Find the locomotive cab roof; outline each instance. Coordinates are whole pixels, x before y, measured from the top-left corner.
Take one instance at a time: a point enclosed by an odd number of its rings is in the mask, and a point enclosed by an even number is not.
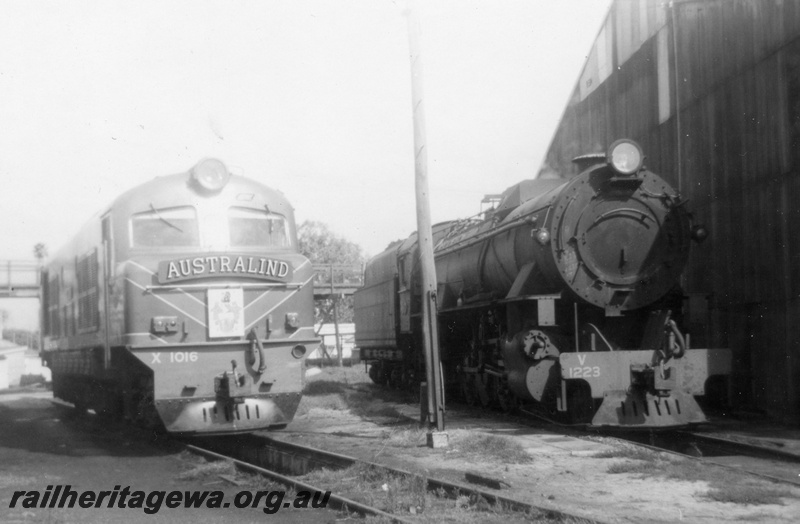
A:
[[[263,204],[269,207],[270,211],[286,215],[291,213],[293,209],[282,193],[267,186],[255,180],[234,174],[228,174],[224,184],[216,189],[207,189],[197,181],[196,169],[174,174],[158,176],[127,191],[121,195],[113,202],[112,207],[128,207],[142,204],[146,206],[152,203],[157,207],[169,205],[173,201],[186,203],[188,188],[198,201],[213,197],[220,197],[245,202],[251,202],[256,198],[263,200]]]
[[[247,207],[257,207],[286,217],[294,230],[293,208],[282,192],[271,188],[254,179],[229,173],[222,162],[214,159],[205,159],[186,171],[165,175],[160,175],[129,189],[118,196],[109,204],[102,207],[83,225],[78,234],[54,251],[51,262],[83,252],[92,248],[93,231],[99,230],[99,219],[111,213],[117,217],[130,217],[136,213],[146,212],[155,209],[159,211],[177,206],[194,205],[204,200],[220,198],[228,202],[238,202]],[[197,178],[206,178],[207,185]],[[214,184],[220,181],[224,182],[215,188]]]

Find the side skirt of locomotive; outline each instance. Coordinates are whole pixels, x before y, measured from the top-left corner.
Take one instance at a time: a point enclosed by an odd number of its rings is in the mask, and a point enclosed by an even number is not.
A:
[[[101,348],[80,350],[46,352],[43,356],[53,371],[54,396],[75,404],[78,409],[93,409],[99,414],[124,417],[138,424],[148,426],[161,425],[170,433],[211,435],[253,431],[263,429],[282,429],[292,420],[300,402],[303,385],[303,359],[291,353],[297,346],[313,346],[317,340],[286,340],[234,341],[199,344],[178,344],[113,348],[112,365],[108,370],[103,368],[103,352]]]

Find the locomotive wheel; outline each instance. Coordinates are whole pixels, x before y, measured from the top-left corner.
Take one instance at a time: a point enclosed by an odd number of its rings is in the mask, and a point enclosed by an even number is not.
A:
[[[415,374],[413,369],[409,368],[403,372],[402,377],[402,389],[408,391],[413,392],[418,390],[418,387]]]
[[[492,400],[490,395],[491,389],[487,387],[487,382],[491,381],[491,378],[484,374],[479,374],[474,377],[475,392],[477,392],[479,403],[482,407],[488,407]]]
[[[74,406],[74,412],[78,415],[85,415],[90,407],[89,399],[91,398],[90,392],[90,388],[85,379],[81,380],[71,377],[70,378],[70,385],[71,391],[74,396],[70,399]]]
[[[516,396],[504,383],[498,387],[497,394],[497,399],[498,405],[503,412],[508,413],[513,413],[517,411],[519,407],[519,402]]]
[[[468,405],[473,406],[477,406],[479,402],[478,396],[475,387],[474,381],[474,377],[470,375],[462,377],[462,393],[464,400]]]
[[[375,363],[370,366],[368,374],[370,378],[375,384],[382,385],[383,383],[383,373],[381,373],[381,367],[379,363]]]
[[[392,388],[397,389],[401,389],[403,385],[402,373],[401,369],[397,366],[393,366],[390,373],[389,378],[389,384]]]
[[[594,411],[593,400],[591,396],[591,391],[585,383],[568,384],[567,398],[568,408],[568,414],[569,422],[575,424],[586,423],[591,422]]]
[[[389,382],[390,375],[386,365],[382,362],[376,362],[370,366],[369,375],[371,379],[375,384],[380,385],[387,385]]]

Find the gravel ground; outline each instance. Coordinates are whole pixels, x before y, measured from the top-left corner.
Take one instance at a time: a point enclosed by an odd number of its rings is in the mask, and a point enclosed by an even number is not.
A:
[[[434,450],[425,446],[425,432],[417,428],[418,405],[400,402],[385,402],[380,399],[397,400],[400,395],[373,387],[362,368],[355,367],[345,371],[327,368],[310,380],[297,417],[285,432],[273,433],[272,437],[310,445],[352,456],[465,483],[465,472],[471,471],[502,480],[509,486],[496,493],[587,518],[608,522],[660,523],[667,522],[715,523],[734,522],[794,523],[800,513],[800,489],[784,484],[774,484],[691,460],[660,453],[637,453],[638,448],[621,446],[616,440],[599,437],[575,438],[517,424],[497,414],[483,416],[478,409],[448,411],[447,431],[450,436],[450,447]],[[476,433],[504,437],[518,443],[532,459],[523,464],[459,450],[459,437]]]
[[[330,510],[282,508],[271,516],[262,512],[268,500],[265,496],[256,508],[236,509],[232,501],[238,492],[248,490],[254,493],[258,487],[246,482],[240,486],[225,480],[214,471],[195,476],[199,460],[178,447],[143,431],[118,424],[111,424],[92,415],[76,416],[72,409],[53,402],[51,393],[46,391],[0,395],[0,523],[104,523],[108,522],[157,523],[186,523],[317,522],[334,522],[341,516]],[[124,487],[131,487],[126,506],[134,500],[134,492],[138,490],[148,495],[153,491],[221,491],[229,508],[167,508],[165,499],[156,513],[146,513],[147,498],[141,508],[117,507]],[[16,491],[38,491],[43,498],[48,486],[67,486],[79,493],[87,491],[119,491],[113,508],[107,507],[111,494],[107,495],[99,508],[56,508],[24,507],[27,495],[18,498],[14,508],[9,507]],[[156,508],[157,496],[151,500],[150,508]],[[280,490],[280,486],[261,487],[261,489]],[[288,493],[283,501],[294,499]],[[277,500],[276,496],[269,500],[271,505]]]

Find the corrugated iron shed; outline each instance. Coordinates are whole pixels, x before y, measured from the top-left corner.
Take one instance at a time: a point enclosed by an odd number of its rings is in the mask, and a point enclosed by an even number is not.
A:
[[[800,422],[800,228],[800,139],[800,2],[789,0],[615,0],[597,38],[548,151],[542,172],[558,171],[569,177],[577,172],[570,159],[584,153],[602,151],[617,138],[628,137],[639,141],[647,155],[647,165],[680,189],[699,223],[709,226],[711,238],[695,249],[683,286],[688,293],[709,294],[710,317],[706,333],[693,333],[693,340],[714,346],[730,347],[734,353],[734,401],[762,409],[787,420]]]

